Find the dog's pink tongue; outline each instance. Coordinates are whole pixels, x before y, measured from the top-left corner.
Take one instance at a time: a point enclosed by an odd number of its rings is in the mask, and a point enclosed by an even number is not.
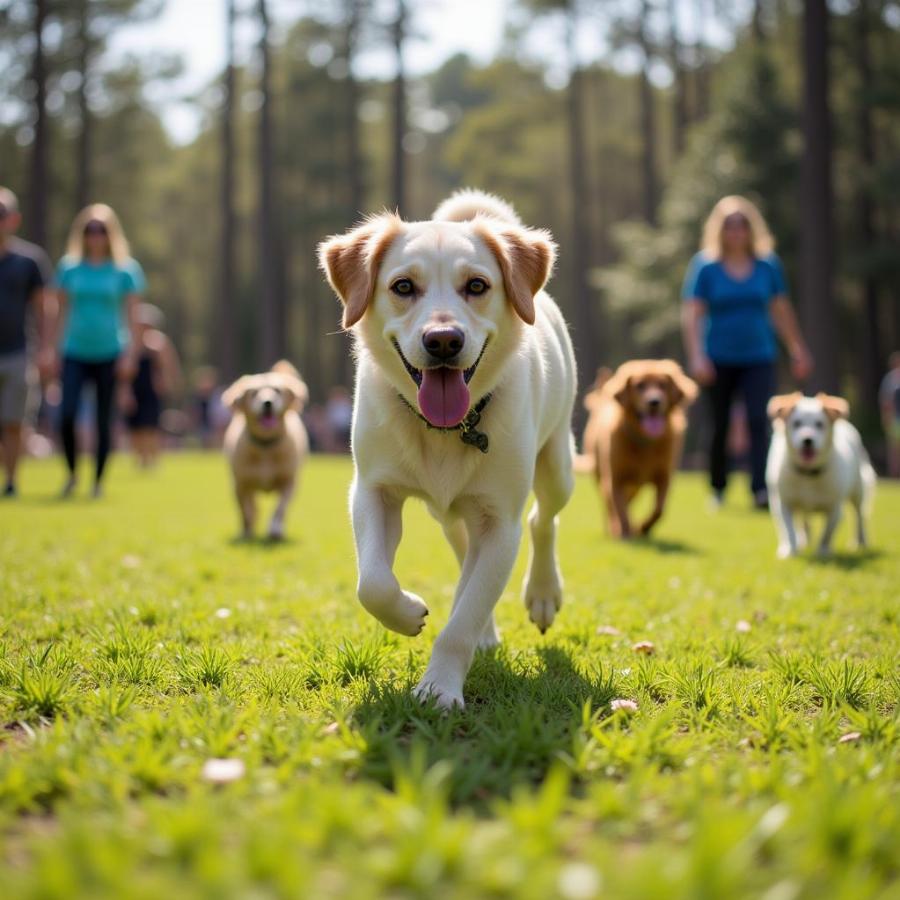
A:
[[[658,415],[648,415],[643,417],[642,422],[642,426],[645,432],[649,437],[654,438],[662,436],[665,430],[665,417]]]
[[[420,411],[429,423],[437,427],[453,427],[462,422],[469,410],[470,394],[465,382],[462,370],[442,367],[422,370],[422,380],[417,397]]]

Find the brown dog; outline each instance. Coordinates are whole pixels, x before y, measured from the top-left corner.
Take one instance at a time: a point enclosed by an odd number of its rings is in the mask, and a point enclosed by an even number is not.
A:
[[[662,516],[671,478],[680,457],[686,421],[683,409],[697,397],[698,387],[672,360],[636,360],[625,363],[601,386],[591,391],[585,399],[585,406],[590,412],[584,440],[585,452],[593,457],[595,471],[608,511],[609,533],[616,537],[628,538],[634,533],[628,515],[628,506],[643,485],[652,484],[656,490],[656,501],[652,513],[639,527],[640,534],[647,534]]]

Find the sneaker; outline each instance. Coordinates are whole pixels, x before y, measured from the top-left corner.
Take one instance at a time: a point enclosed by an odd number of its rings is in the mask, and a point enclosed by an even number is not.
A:
[[[753,496],[753,505],[756,510],[764,511],[768,511],[769,505],[768,493],[766,489],[762,489],[755,492]]]
[[[74,477],[69,477],[60,494],[61,499],[71,498],[76,488],[77,483]]]
[[[715,512],[719,511],[722,507],[724,502],[724,490],[714,490],[709,498],[709,507],[710,511]]]
[[[15,486],[12,482],[8,482],[3,492],[3,496],[7,498],[15,498],[17,495],[17,490]]]
[[[92,491],[92,497],[95,499],[100,499],[103,495],[102,485],[99,482],[94,484]]]

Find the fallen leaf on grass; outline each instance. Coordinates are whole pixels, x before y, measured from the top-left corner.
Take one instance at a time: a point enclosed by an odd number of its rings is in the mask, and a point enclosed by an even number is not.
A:
[[[839,738],[838,743],[849,743],[858,741],[861,737],[861,732],[848,732],[843,735]]]
[[[637,712],[639,707],[636,701],[630,699],[620,698],[616,698],[611,703],[611,709],[614,711],[622,710],[628,712]]]
[[[649,641],[640,641],[632,644],[632,650],[637,653],[651,655],[655,653],[655,647],[653,643]]]
[[[244,776],[246,768],[242,759],[231,759],[213,758],[206,761],[203,766],[201,776],[204,780],[214,784],[226,784],[237,780]]]

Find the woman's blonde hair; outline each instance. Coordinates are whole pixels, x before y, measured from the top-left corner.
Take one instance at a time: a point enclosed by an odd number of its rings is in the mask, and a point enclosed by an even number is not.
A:
[[[85,229],[88,223],[95,221],[102,223],[106,229],[110,256],[115,263],[123,265],[130,257],[130,248],[119,220],[112,208],[105,204],[91,204],[80,211],[76,216],[70,228],[66,248],[66,256],[75,261],[81,261],[85,255]]]
[[[738,195],[730,195],[723,198],[717,202],[704,225],[700,247],[704,254],[713,259],[719,259],[722,254],[722,233],[725,220],[735,214],[740,214],[747,222],[750,233],[750,243],[753,255],[758,258],[764,258],[772,254],[775,248],[775,240],[765,220],[756,205],[746,198]]]

